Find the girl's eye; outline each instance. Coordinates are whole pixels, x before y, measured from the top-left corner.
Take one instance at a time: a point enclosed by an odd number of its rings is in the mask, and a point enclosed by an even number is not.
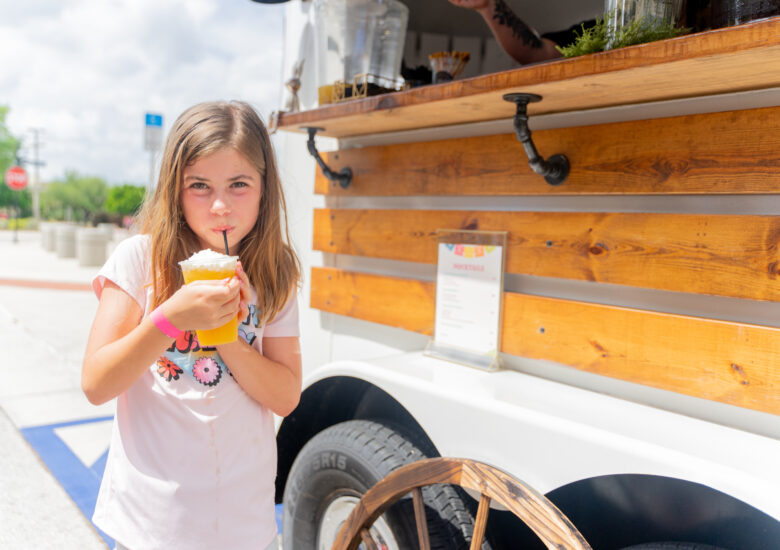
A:
[[[244,188],[248,187],[248,184],[242,181],[236,181],[231,184],[231,187],[238,188]]]
[[[197,190],[204,190],[208,189],[208,185],[203,182],[193,182],[189,187],[190,189]]]

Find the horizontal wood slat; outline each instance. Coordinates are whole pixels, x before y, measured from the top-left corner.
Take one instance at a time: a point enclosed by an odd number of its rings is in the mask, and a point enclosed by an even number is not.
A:
[[[509,354],[552,361],[597,374],[773,414],[780,414],[780,329],[533,296],[505,292],[501,351]],[[435,283],[350,272],[329,268],[313,268],[311,279],[311,306],[317,309],[431,335],[434,323]]]
[[[484,211],[315,209],[313,248],[319,251],[433,264],[437,259],[436,229],[466,229],[508,232],[506,271],[511,273],[610,283],[666,290],[774,301],[780,301],[780,216],[694,215],[637,213],[505,212]]]
[[[543,156],[563,153],[570,159],[571,173],[563,185],[551,186],[531,171],[523,147],[512,134],[351,149],[325,154],[326,163],[336,171],[348,165],[354,173],[352,184],[346,190],[326,179],[318,168],[316,172],[315,192],[321,194],[363,196],[443,195],[690,194],[743,194],[780,192],[780,107],[705,114],[578,127],[533,132],[534,142]]]
[[[313,268],[311,279],[311,307],[424,334],[433,334],[433,310],[432,305],[435,301],[433,284],[422,281],[379,276],[370,276],[325,268]],[[429,307],[419,307],[424,303]]]
[[[302,126],[324,127],[323,135],[341,137],[507,118],[513,114],[513,106],[500,99],[504,93],[520,91],[541,94],[544,101],[529,106],[529,114],[551,113],[774,87],[780,85],[780,16],[767,20],[565,60],[558,60],[439,85],[428,86],[323,107],[309,111],[281,114],[277,125],[284,130],[299,131]]]

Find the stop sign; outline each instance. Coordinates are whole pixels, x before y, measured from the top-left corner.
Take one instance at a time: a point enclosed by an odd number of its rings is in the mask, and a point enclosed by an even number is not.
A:
[[[28,182],[27,172],[20,166],[11,166],[5,173],[5,179],[6,183],[11,189],[18,190],[23,190],[26,186]]]

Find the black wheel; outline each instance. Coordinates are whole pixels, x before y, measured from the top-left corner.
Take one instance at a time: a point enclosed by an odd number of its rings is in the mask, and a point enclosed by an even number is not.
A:
[[[395,469],[426,457],[422,451],[398,431],[372,421],[354,420],[335,425],[319,433],[304,446],[293,463],[284,492],[283,521],[283,547],[296,550],[330,550],[338,530],[364,492]],[[431,548],[442,550],[468,549],[473,529],[473,518],[460,494],[453,486],[435,485],[423,489]],[[389,509],[372,527],[371,532],[379,548],[385,550],[413,550],[418,548],[418,544],[411,497],[406,497]],[[482,550],[491,550],[487,541],[482,545]]]
[[[637,545],[625,548],[622,550],[726,550],[722,548],[704,544],[679,542],[656,542]]]

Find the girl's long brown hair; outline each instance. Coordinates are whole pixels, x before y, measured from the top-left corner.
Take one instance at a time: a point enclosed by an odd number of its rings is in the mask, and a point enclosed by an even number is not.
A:
[[[232,148],[244,155],[260,174],[262,185],[259,213],[255,226],[240,242],[238,255],[258,298],[258,315],[262,323],[269,321],[281,310],[300,279],[300,263],[290,244],[285,201],[268,132],[254,109],[245,102],[204,102],[189,108],[175,122],[166,141],[158,184],[151,196],[147,196],[139,215],[141,232],[150,236],[151,268],[155,307],[169,298],[184,282],[178,263],[199,250],[198,239],[185,221],[180,200],[184,168],[198,159],[225,148]]]

